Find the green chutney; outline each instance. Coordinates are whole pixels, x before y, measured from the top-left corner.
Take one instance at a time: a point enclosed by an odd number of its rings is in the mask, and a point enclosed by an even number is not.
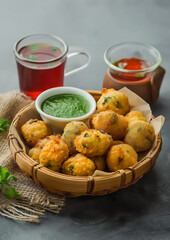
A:
[[[70,94],[64,93],[66,94],[58,94],[50,97],[43,101],[41,108],[43,112],[51,116],[57,117],[60,118],[73,118],[82,116],[86,114],[90,111],[90,103],[87,99],[80,95],[74,94]]]

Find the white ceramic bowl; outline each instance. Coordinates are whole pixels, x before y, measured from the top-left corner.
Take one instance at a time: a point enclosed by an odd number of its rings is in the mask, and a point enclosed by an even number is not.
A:
[[[52,88],[45,91],[40,94],[37,98],[35,102],[35,104],[36,108],[40,115],[43,120],[52,127],[55,132],[59,131],[63,131],[64,128],[66,124],[72,121],[81,121],[86,122],[93,113],[95,112],[96,108],[96,102],[94,98],[87,92],[81,89],[72,87],[55,87],[57,88]],[[52,96],[59,94],[65,94],[63,93],[68,93],[81,95],[82,96],[88,100],[90,104],[90,109],[88,113],[82,116],[73,118],[60,118],[48,115],[41,110],[41,106],[43,102],[43,101]]]

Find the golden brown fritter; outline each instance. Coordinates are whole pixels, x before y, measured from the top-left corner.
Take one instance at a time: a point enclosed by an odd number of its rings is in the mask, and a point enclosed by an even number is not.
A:
[[[109,89],[103,88],[101,97],[100,98],[97,102],[97,111],[99,112],[109,110],[111,110],[119,114],[123,115],[127,114],[130,110],[130,106],[129,103],[128,98],[125,94],[120,92],[113,89]]]
[[[62,166],[62,171],[63,173],[75,176],[85,176],[92,175],[94,172],[96,168],[94,163],[93,161],[82,154],[79,153],[74,156],[71,157],[64,162]]]
[[[137,163],[138,156],[136,152],[135,151],[132,146],[125,144],[119,144],[121,145],[116,145],[111,147],[108,152],[107,155],[106,161],[109,171],[116,171],[121,169],[125,169],[131,166],[132,166]]]
[[[69,152],[68,148],[66,144],[61,138],[62,137],[58,137],[54,140],[48,141],[44,146],[42,149],[40,154],[39,157],[40,164],[52,170],[59,172],[60,170],[60,168],[63,162],[68,158]]]
[[[89,129],[85,131],[78,136],[76,137],[75,142],[76,149],[81,153],[87,155],[85,156],[91,157],[100,156],[105,154],[112,143],[112,137],[108,134],[102,131]]]
[[[123,139],[126,133],[126,130],[128,126],[128,122],[124,116],[117,114],[114,111],[110,110],[106,110],[108,111],[103,111],[95,115],[94,114],[90,120],[90,123],[91,127],[96,129],[98,130],[102,130],[112,136],[113,140],[119,140]]]
[[[148,150],[151,148],[155,138],[155,132],[153,127],[150,123],[142,121],[134,121],[129,124],[126,135],[124,139],[124,142],[132,146],[136,151],[136,152],[140,152]]]
[[[129,112],[126,116],[126,118],[128,122],[129,123],[133,121],[141,120],[147,122],[147,120],[143,114],[142,112],[138,111],[133,111]]]
[[[52,131],[51,127],[50,127],[43,121],[36,119],[31,119],[25,123],[21,128],[21,132],[25,140],[30,147],[31,147],[35,146],[39,139],[41,139],[47,136],[52,135]]]
[[[96,167],[96,170],[99,170],[104,171],[106,167],[106,160],[105,156],[97,156],[95,157],[91,157],[91,159],[94,163]]]
[[[59,134],[55,135],[48,136],[44,138],[39,140],[37,144],[32,148],[30,149],[28,154],[31,158],[35,160],[39,160],[39,156],[44,145],[48,142],[52,140],[58,139],[57,138],[57,137],[62,135]]]
[[[124,144],[124,142],[119,140],[116,140],[112,142],[112,146],[119,145],[120,144]]]
[[[80,135],[83,131],[87,130],[88,128],[84,122],[78,121],[73,121],[69,123],[65,126],[63,136],[62,134],[62,138],[67,145],[68,146],[70,155],[72,155],[76,153],[77,152],[76,149],[74,142],[74,141],[76,137],[76,136]]]

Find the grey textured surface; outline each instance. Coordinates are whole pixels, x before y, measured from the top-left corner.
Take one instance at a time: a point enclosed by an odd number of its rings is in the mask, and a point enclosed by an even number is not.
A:
[[[31,239],[36,240],[73,239],[77,240],[92,239],[128,239],[133,240],[148,239],[170,239],[170,161],[169,138],[170,112],[169,113],[170,95],[170,87],[168,82],[170,77],[169,69],[170,57],[170,19],[169,15],[170,11],[170,0],[104,0],[53,0],[49,1],[45,0],[29,0],[29,1],[17,0],[13,1],[9,0],[1,1],[0,14],[0,27],[1,31],[0,44],[0,93],[18,89],[17,71],[13,54],[13,45],[17,40],[26,35],[33,33],[51,33],[61,37],[70,45],[83,47],[89,51],[92,59],[90,65],[82,71],[70,76],[65,79],[65,85],[75,86],[86,89],[92,89],[101,90],[103,78],[106,68],[103,58],[103,53],[108,47],[114,44],[126,41],[135,41],[148,43],[156,47],[161,53],[163,59],[162,66],[167,70],[163,83],[159,100],[152,108],[155,116],[162,114],[166,117],[166,122],[162,131],[163,147],[156,164],[152,170],[142,178],[139,182],[132,186],[109,195],[98,197],[84,197],[73,199],[67,197],[65,206],[59,215],[47,214],[39,225],[14,221],[0,216],[0,240],[26,240]]]

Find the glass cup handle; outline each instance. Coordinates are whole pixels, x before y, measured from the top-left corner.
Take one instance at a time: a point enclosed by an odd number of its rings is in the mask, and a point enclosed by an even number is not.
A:
[[[65,70],[64,76],[67,76],[78,71],[83,69],[83,68],[87,67],[91,59],[90,55],[87,52],[87,51],[79,49],[76,48],[76,49],[72,47],[68,54],[67,53],[67,58]]]

